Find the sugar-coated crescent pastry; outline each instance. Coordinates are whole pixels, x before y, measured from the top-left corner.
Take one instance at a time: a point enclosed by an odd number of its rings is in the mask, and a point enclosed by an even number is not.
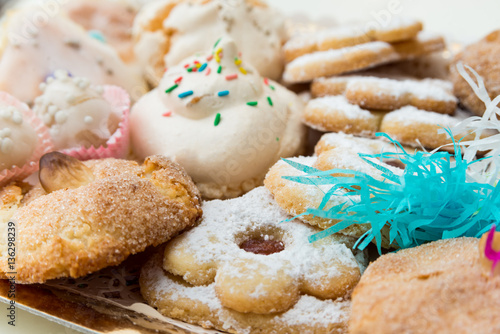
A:
[[[96,85],[108,84],[120,86],[130,94],[133,100],[138,99],[146,90],[145,84],[138,70],[126,65],[112,47],[92,37],[80,26],[64,15],[60,10],[51,15],[45,11],[41,1],[39,5],[33,4],[9,11],[4,19],[0,33],[0,89],[5,91],[25,102],[33,102],[34,98],[41,94],[39,86],[50,74],[59,69],[65,70],[74,75],[86,77]]]
[[[187,174],[176,164],[161,156],[148,157],[142,166],[132,161],[112,159],[81,161],[54,151],[41,158],[40,183],[25,195],[15,186],[2,188],[1,225],[2,239],[0,243],[0,276],[10,271],[7,265],[8,252],[7,229],[15,224],[16,244],[16,283],[39,283],[59,277],[79,277],[106,267],[119,264],[130,255],[143,251],[147,246],[161,244],[194,223],[201,215],[200,199],[198,191]]]

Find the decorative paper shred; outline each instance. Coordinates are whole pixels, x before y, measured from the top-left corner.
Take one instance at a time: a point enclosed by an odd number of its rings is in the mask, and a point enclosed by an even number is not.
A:
[[[487,231],[493,223],[500,221],[500,188],[487,183],[474,182],[467,174],[468,168],[483,160],[467,161],[463,159],[459,143],[454,143],[455,153],[441,152],[430,153],[426,152],[407,153],[400,144],[385,134],[376,134],[388,138],[394,145],[398,145],[401,153],[359,154],[362,159],[382,172],[383,180],[378,180],[367,174],[352,170],[335,169],[324,171],[285,159],[287,163],[306,174],[305,176],[282,177],[295,182],[312,185],[331,185],[331,189],[327,192],[318,208],[309,208],[301,215],[310,215],[339,220],[337,224],[308,238],[311,242],[340,231],[353,224],[370,224],[371,228],[356,242],[356,247],[363,249],[374,240],[381,253],[382,229],[388,226],[390,243],[403,248],[414,247],[424,243],[437,240],[464,236],[479,237]],[[406,165],[403,175],[394,174],[391,170],[369,160],[374,159],[398,159]],[[325,210],[327,203],[332,196],[345,196],[346,202]],[[448,135],[452,138],[451,131],[447,130]],[[331,176],[339,173],[345,176]],[[342,189],[350,189],[348,193]]]
[[[467,118],[451,129],[454,135],[462,135],[473,132],[476,137],[472,140],[464,141],[459,144],[463,147],[464,159],[469,162],[474,160],[478,152],[489,152],[485,155],[490,159],[484,159],[469,167],[468,175],[477,181],[492,184],[497,184],[500,177],[500,134],[495,134],[488,137],[480,137],[488,131],[500,131],[500,110],[497,106],[500,101],[500,96],[496,96],[492,101],[485,87],[484,82],[480,75],[469,66],[458,63],[457,70],[470,86],[479,99],[485,104],[485,111],[482,117],[476,116]],[[474,80],[467,71],[471,72],[474,77]]]

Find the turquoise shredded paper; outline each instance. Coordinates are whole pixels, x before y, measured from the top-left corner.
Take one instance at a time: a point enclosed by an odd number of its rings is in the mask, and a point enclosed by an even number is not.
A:
[[[493,224],[500,221],[500,187],[487,183],[475,182],[466,174],[471,165],[482,160],[467,161],[462,158],[460,146],[454,142],[455,153],[441,152],[430,153],[426,152],[407,153],[398,143],[384,133],[376,135],[385,137],[400,148],[400,153],[358,154],[362,159],[376,168],[382,173],[382,180],[354,170],[335,169],[324,171],[285,159],[288,164],[305,173],[301,176],[283,176],[287,180],[308,185],[331,185],[318,208],[310,208],[301,215],[310,215],[341,221],[331,227],[310,237],[310,243],[340,231],[353,224],[370,224],[371,228],[357,241],[356,248],[363,249],[374,240],[381,253],[382,229],[388,227],[390,243],[402,248],[414,247],[424,243],[441,239],[461,237],[479,237],[490,229]],[[407,166],[400,176],[381,165],[373,162],[373,158],[394,160],[398,159]],[[345,196],[346,203],[326,209],[328,201],[333,196]],[[331,176],[340,173],[345,176]]]

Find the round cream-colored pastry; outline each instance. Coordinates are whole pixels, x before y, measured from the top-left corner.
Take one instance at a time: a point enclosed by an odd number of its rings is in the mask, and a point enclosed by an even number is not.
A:
[[[115,48],[122,59],[128,63],[134,59],[134,55],[132,37],[132,28],[134,19],[138,9],[136,5],[130,0],[72,0],[65,4],[64,9],[69,17],[74,21],[82,26],[88,31],[90,35],[96,38],[101,39]]]
[[[92,146],[99,147],[105,143],[117,129],[122,116],[103,98],[103,88],[99,86],[92,86],[87,78],[71,77],[65,70],[58,70],[41,85],[42,95],[36,98],[33,110],[43,121],[49,130],[56,150],[83,146],[87,148]]]
[[[203,196],[207,198],[235,197],[261,184],[267,170],[281,157],[292,156],[301,150],[304,139],[304,130],[300,120],[303,104],[299,97],[274,82],[262,78],[254,68],[239,59],[235,43],[228,39],[222,39],[212,53],[186,59],[180,65],[169,68],[158,87],[147,94],[136,103],[131,112],[131,138],[134,151],[138,159],[153,154],[164,154],[182,165],[200,188]]]
[[[22,113],[22,112],[15,107],[6,105],[0,102],[0,171],[15,166],[21,167],[30,160],[34,153],[38,144],[38,137],[36,132],[29,122],[26,122]]]
[[[459,238],[442,240],[384,255],[370,264],[353,294],[352,314],[349,326],[349,334],[382,334],[411,333],[415,334],[434,333],[498,333],[500,329],[500,320],[497,313],[500,307],[500,276],[484,275],[480,259],[479,238]]]
[[[58,10],[53,12],[47,10],[41,1],[39,5],[33,4],[9,11],[4,19],[0,32],[0,90],[8,92],[22,101],[31,102],[42,93],[38,85],[56,70],[61,69],[67,70],[73,75],[86,77],[95,84],[110,84],[122,87],[129,92],[133,99],[138,99],[146,90],[145,83],[138,70],[124,64],[114,49],[110,46],[90,36],[83,28],[72,21]]]
[[[1,239],[0,244],[0,276],[4,277],[5,273],[10,272],[7,261],[7,227],[9,221],[15,225],[16,241],[16,270],[15,281],[19,283],[39,283],[59,277],[80,277],[108,266],[117,265],[130,255],[143,251],[149,246],[162,244],[186,228],[192,226],[201,215],[200,195],[190,177],[176,164],[161,156],[150,156],[142,166],[133,161],[114,159],[92,160],[83,162],[57,152],[44,155],[40,162],[40,183],[24,196],[12,194],[15,189],[7,187],[0,192],[0,199],[5,200],[0,207],[0,217],[8,219],[0,222]],[[12,195],[4,197],[3,191],[9,191]]]
[[[260,0],[237,0],[233,1],[215,0],[162,0],[152,2],[144,6],[136,17],[133,30],[136,56],[146,68],[145,75],[152,84],[156,86],[162,76],[165,67],[171,67],[178,64],[188,57],[198,52],[205,52],[213,46],[214,41],[223,36],[231,37],[236,43],[244,58],[258,70],[261,75],[275,80],[279,79],[282,72],[283,66],[281,47],[285,40],[284,18],[276,11]]]
[[[313,243],[308,242],[308,236],[320,231],[296,220],[285,221],[288,217],[273,200],[266,188],[260,187],[239,198],[223,201],[216,200],[203,204],[204,215],[200,225],[175,239],[166,246],[162,265],[161,260],[155,259],[143,268],[141,279],[141,290],[146,300],[166,316],[238,333],[298,333],[302,330],[312,333],[345,329],[345,321],[347,317],[345,300],[359,279],[361,270],[366,260],[363,253],[358,253],[356,258],[351,249],[355,239],[339,235],[331,236]],[[322,307],[333,313],[322,312],[323,320],[313,314]]]
[[[353,170],[365,173],[382,180],[381,172],[370,165],[360,157],[357,153],[374,154],[385,152],[397,152],[393,144],[377,139],[358,138],[341,133],[330,133],[324,135],[316,146],[316,152],[317,156],[292,158],[290,160],[297,163],[324,171],[335,169]],[[273,195],[277,203],[292,216],[303,214],[308,208],[315,209],[319,207],[326,193],[331,190],[332,185],[302,184],[283,178],[287,176],[302,176],[306,174],[284,161],[279,161],[267,173],[264,183]],[[325,210],[338,206],[346,205],[350,202],[359,201],[359,196],[346,196],[346,189],[341,188],[331,197],[325,206]],[[339,220],[309,215],[302,215],[298,218],[307,223],[325,229],[337,224]],[[339,233],[360,238],[370,227],[370,223],[353,225],[344,229]],[[380,164],[397,174],[402,173],[404,166],[392,166],[390,161],[381,162],[376,159],[370,158],[371,162]],[[388,236],[383,234],[383,247],[387,248],[391,247]]]

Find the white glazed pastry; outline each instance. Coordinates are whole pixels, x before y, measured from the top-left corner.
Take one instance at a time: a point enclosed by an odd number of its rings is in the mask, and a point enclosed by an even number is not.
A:
[[[80,26],[73,22],[59,11],[53,12],[47,12],[42,5],[29,5],[11,11],[7,13],[0,31],[0,90],[4,90],[25,102],[31,102],[40,94],[39,85],[45,78],[58,69],[64,69],[77,76],[84,76],[90,79],[94,84],[110,84],[122,87],[130,93],[133,99],[137,99],[147,90],[139,72],[124,64],[114,49],[108,45],[92,37]]]
[[[261,184],[267,171],[279,158],[295,155],[302,147],[304,139],[304,130],[300,120],[300,115],[304,107],[303,102],[293,93],[266,78],[262,78],[253,67],[239,59],[236,45],[231,39],[221,39],[212,52],[202,56],[188,58],[176,66],[169,68],[158,87],[141,98],[131,111],[131,139],[135,154],[140,158],[153,154],[164,154],[181,164],[199,187],[205,198],[221,198],[237,196]]]
[[[59,70],[54,73],[54,77],[49,77],[46,82],[41,84],[41,89],[45,93],[35,99],[33,110],[49,129],[54,145],[56,150],[83,146],[87,148],[92,146],[97,147],[104,145],[118,127],[122,115],[109,104],[103,96],[103,87],[90,85],[88,78],[72,77],[64,70]]]
[[[133,32],[135,43],[136,58],[145,66],[145,75],[155,87],[162,76],[164,68],[173,66],[178,64],[186,58],[198,52],[205,52],[211,48],[213,42],[222,36],[231,37],[236,43],[244,58],[260,72],[260,74],[275,80],[279,79],[283,68],[281,48],[286,38],[283,17],[276,11],[259,0],[158,0],[145,5],[135,19]]]
[[[0,104],[0,171],[15,166],[21,167],[30,160],[37,146],[38,142],[38,137],[34,128],[27,122],[25,120],[22,112],[15,107],[6,105],[2,101]]]
[[[132,28],[134,19],[138,9],[136,5],[129,0],[70,0],[64,7],[67,14],[72,20],[85,28],[89,33],[93,37],[106,42],[116,49],[121,58],[128,63],[134,60],[134,56],[132,38]]]

